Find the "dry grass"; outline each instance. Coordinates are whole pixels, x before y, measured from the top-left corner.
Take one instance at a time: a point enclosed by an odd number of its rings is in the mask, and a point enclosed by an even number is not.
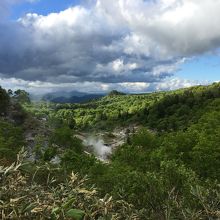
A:
[[[209,219],[216,220],[220,219],[220,214],[219,210],[220,202],[220,194],[218,190],[213,191],[199,187],[192,188],[192,194],[197,202],[198,207],[194,209],[187,208],[178,198],[173,189],[169,194],[169,197],[163,208],[157,212],[144,209],[140,211],[136,210],[133,206],[122,200],[116,201],[109,194],[102,198],[98,197],[95,187],[88,187],[86,178],[81,178],[76,174],[73,173],[69,176],[61,181],[54,177],[54,170],[47,164],[40,166],[32,175],[24,171],[23,167],[25,166],[24,159],[26,154],[23,150],[18,154],[16,162],[6,167],[0,166],[0,219],[4,220],[9,219],[18,219],[22,220],[29,219],[62,219],[89,220],[89,219],[106,220],[137,220],[141,219],[162,220],[178,219],[189,220]],[[46,174],[46,181],[40,182],[36,178],[39,170],[47,170]],[[58,166],[56,172],[61,172]]]
[[[111,196],[107,195],[101,199],[97,196],[96,188],[88,188],[86,185],[86,179],[81,179],[74,173],[61,183],[57,183],[55,178],[49,174],[47,178],[47,184],[39,184],[34,180],[35,174],[30,182],[30,176],[19,169],[24,165],[25,152],[22,151],[18,154],[16,162],[7,167],[0,167],[0,189],[1,187],[0,196],[0,211],[1,209],[0,218],[3,219],[67,219],[74,219],[69,216],[68,212],[71,210],[77,211],[81,213],[79,217],[75,219],[131,219],[138,220],[138,212],[130,205],[123,201],[114,201]]]

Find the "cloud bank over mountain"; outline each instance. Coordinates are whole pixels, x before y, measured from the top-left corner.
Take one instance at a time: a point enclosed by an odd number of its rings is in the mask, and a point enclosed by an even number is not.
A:
[[[45,16],[34,14],[28,14],[15,21],[3,20],[0,24],[0,76],[2,81],[15,86],[26,87],[33,89],[40,85],[53,89],[77,87],[88,91],[97,90],[105,91],[113,88],[137,92],[164,89],[171,89],[181,86],[186,86],[197,83],[173,78],[175,73],[186,60],[205,53],[217,51],[220,45],[220,1],[212,0],[158,0],[154,1],[138,0],[99,0],[90,2],[90,4],[83,4],[69,8],[58,13],[52,13]],[[19,1],[2,0],[0,4],[0,11],[6,10],[9,5]]]

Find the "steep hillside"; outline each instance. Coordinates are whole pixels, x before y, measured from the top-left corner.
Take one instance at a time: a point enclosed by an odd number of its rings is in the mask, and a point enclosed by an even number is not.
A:
[[[2,164],[6,163],[15,159],[16,159],[16,155],[24,144],[25,144],[24,135],[24,123],[27,117],[27,115],[23,109],[20,103],[22,99],[21,95],[20,95],[19,91],[13,95],[11,91],[8,91],[8,92],[0,87],[0,160]]]
[[[47,117],[54,118],[65,121],[74,120],[76,129],[89,129],[93,128],[98,129],[111,129],[117,126],[125,126],[131,124],[131,123],[143,125],[158,131],[186,129],[190,125],[197,122],[203,114],[218,108],[218,103],[220,96],[220,83],[216,83],[209,86],[199,86],[186,89],[182,89],[175,91],[133,95],[129,95],[121,94],[106,96],[100,99],[83,104],[50,104],[38,103],[35,107],[31,105],[28,110],[36,113],[39,115]]]
[[[162,220],[167,219],[220,219],[220,187],[220,84],[216,83],[209,86],[199,86],[175,91],[136,95],[114,94],[83,104],[59,104],[39,102],[35,103],[22,102],[25,111],[40,122],[41,129],[35,129],[32,153],[35,160],[14,170],[14,166],[2,168],[1,173],[3,180],[4,194],[0,208],[13,216],[36,218],[46,215],[54,219],[107,219]],[[12,98],[6,98],[2,110],[3,111],[0,134],[0,149],[10,149],[16,143],[20,146],[22,142],[22,133],[4,123],[13,123],[8,115]],[[121,135],[126,138],[111,150],[112,154],[104,162],[98,158],[88,148],[96,147],[97,149],[102,147],[103,142],[85,141],[85,134],[104,134],[108,139],[121,140],[116,137]],[[13,175],[24,181],[16,185],[12,180]],[[9,188],[10,182],[17,189],[11,198],[13,189]],[[43,199],[42,190],[48,196],[47,201]],[[37,192],[39,196],[36,203],[34,199]],[[27,208],[27,200],[33,205]],[[18,210],[12,208],[16,203]],[[23,128],[23,123],[16,129]],[[13,150],[4,155],[11,155]],[[70,173],[78,173],[78,177],[72,174]],[[93,194],[95,185],[97,192]],[[30,198],[25,197],[27,191]],[[8,176],[6,170],[11,170]],[[87,176],[87,181],[82,180]],[[3,97],[7,97],[3,91]],[[45,132],[39,132],[45,128]],[[1,157],[1,162],[5,158]]]

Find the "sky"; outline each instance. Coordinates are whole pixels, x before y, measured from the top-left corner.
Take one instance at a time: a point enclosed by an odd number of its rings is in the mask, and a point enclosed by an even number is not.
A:
[[[220,80],[220,0],[92,0],[0,0],[0,86],[9,89],[24,89],[31,93],[40,94],[58,91],[76,91],[92,93],[104,93],[114,89],[130,93],[139,93],[163,90],[169,90],[201,84],[209,84]]]

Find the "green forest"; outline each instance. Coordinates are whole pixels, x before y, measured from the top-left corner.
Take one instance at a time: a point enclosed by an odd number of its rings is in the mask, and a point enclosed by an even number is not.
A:
[[[28,93],[22,90],[13,91],[0,88],[0,213],[1,219],[70,219],[81,220],[86,219],[109,220],[113,219],[156,220],[214,220],[220,219],[220,82],[207,86],[198,86],[172,91],[141,94],[126,94],[114,91],[103,97],[80,104],[60,104],[41,101],[35,102],[30,100]],[[85,143],[84,136],[102,134],[105,143],[110,139],[115,141],[123,130],[123,141],[113,148],[105,160],[100,159]]]

